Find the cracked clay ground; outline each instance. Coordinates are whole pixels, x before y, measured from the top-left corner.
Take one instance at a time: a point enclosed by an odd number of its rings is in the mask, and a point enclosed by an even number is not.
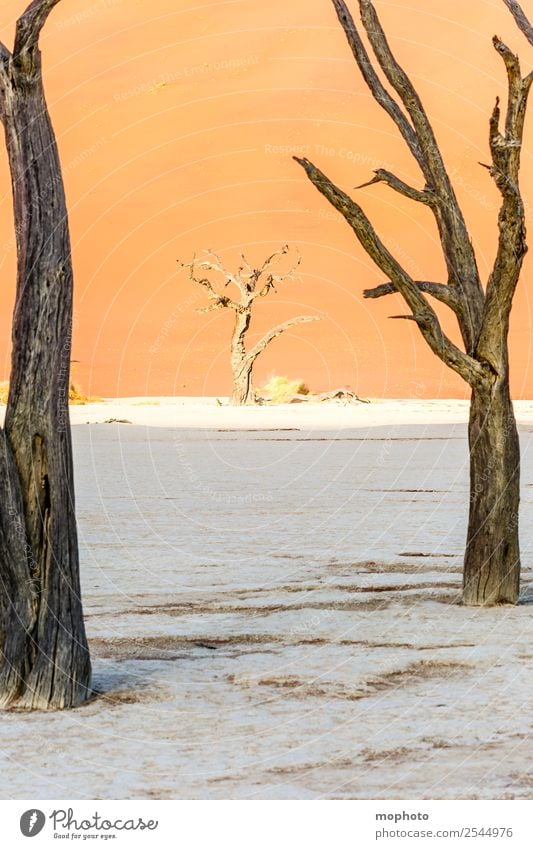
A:
[[[463,423],[420,421],[410,423],[313,429],[296,420],[294,429],[213,427],[209,429],[92,424],[74,426],[84,598],[98,697],[82,708],[68,713],[4,715],[0,732],[3,798],[533,798],[533,775],[529,747],[533,709],[533,610],[530,592],[533,556],[531,424],[522,423],[523,473],[522,536],[524,573],[522,603],[515,608],[467,609],[460,606],[461,557],[466,525],[467,480],[465,428]]]

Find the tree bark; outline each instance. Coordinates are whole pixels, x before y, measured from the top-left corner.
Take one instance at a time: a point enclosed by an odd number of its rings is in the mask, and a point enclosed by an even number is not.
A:
[[[483,606],[518,602],[520,571],[519,537],[518,533],[520,465],[519,439],[510,395],[508,378],[506,374],[504,379],[496,383],[491,389],[472,389],[469,425],[470,473],[470,508],[466,550],[464,562],[463,598],[466,605]]]
[[[233,389],[231,399],[232,405],[243,405],[253,402],[252,385],[251,380],[253,364],[247,356],[245,344],[246,335],[251,324],[251,309],[244,310],[235,312],[235,324],[231,344],[231,364],[233,379]]]
[[[231,398],[231,404],[235,406],[240,406],[253,403],[253,394],[251,378],[252,370],[252,364],[244,363],[241,370],[233,376],[233,390]]]
[[[34,606],[32,602],[33,583],[27,544],[21,487],[12,452],[3,432],[0,439],[0,707],[6,707],[14,703],[24,692],[25,683],[30,667],[30,660],[27,641],[34,622]]]
[[[18,257],[16,301],[13,320],[11,377],[5,427],[4,471],[0,478],[4,490],[9,484],[10,498],[2,504],[0,567],[3,592],[1,702],[27,708],[63,708],[78,705],[90,695],[91,668],[81,603],[68,396],[71,348],[72,308],[72,263],[66,204],[57,147],[43,92],[38,35],[48,9],[56,3],[32,3],[18,23],[13,56],[3,48],[0,101],[11,175]],[[7,670],[13,662],[18,672],[18,686],[14,688]]]

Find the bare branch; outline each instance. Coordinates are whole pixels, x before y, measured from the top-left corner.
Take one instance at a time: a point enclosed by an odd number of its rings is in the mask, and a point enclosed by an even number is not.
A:
[[[222,295],[217,301],[208,306],[203,308],[199,308],[195,310],[198,313],[209,313],[222,308],[226,307],[230,307],[229,300]]]
[[[280,249],[275,251],[258,267],[253,267],[242,252],[240,256],[242,263],[235,275],[224,266],[219,256],[212,250],[203,251],[207,258],[197,262],[196,267],[221,274],[225,279],[225,287],[233,283],[238,289],[241,295],[239,305],[243,308],[248,308],[256,297],[265,297],[271,290],[275,290],[275,286],[285,280],[293,278],[295,272],[302,260],[301,256],[298,254],[295,264],[285,272],[279,274],[269,271],[279,258],[289,253],[289,246],[285,245]],[[260,286],[263,276],[269,272],[265,283]]]
[[[371,180],[354,188],[359,189],[379,183],[383,182],[396,191],[409,199],[431,206],[435,202],[435,198],[433,194],[426,190],[419,190],[415,189],[390,172],[384,169],[378,169],[374,171],[375,177]]]
[[[276,264],[279,258],[286,255],[289,251],[289,245],[284,245],[281,249],[276,251],[266,259],[260,268],[252,268],[249,277],[254,290],[263,276],[272,266]],[[274,282],[281,282],[285,279],[291,277],[301,261],[300,255],[298,254],[297,260],[293,268],[286,272],[276,276],[273,272],[269,272],[268,279]]]
[[[270,270],[278,258],[285,255],[289,252],[289,247],[285,244],[281,249],[274,252],[257,269],[252,266],[241,253],[243,265],[235,275],[223,265],[221,258],[212,250],[204,251],[205,259],[198,259],[194,257],[191,263],[184,263],[177,261],[180,268],[189,268],[190,280],[207,289],[209,298],[215,302],[208,307],[196,311],[201,312],[209,312],[220,307],[229,307],[238,312],[250,312],[254,300],[259,297],[264,297],[280,283],[293,277],[302,260],[299,254],[293,266],[285,272],[277,274]],[[240,300],[234,300],[219,292],[213,283],[209,278],[194,274],[197,269],[220,274],[224,280],[224,287],[234,283],[240,293]],[[268,272],[267,280],[259,286],[261,279]]]
[[[257,270],[257,274],[260,276],[280,257],[286,255],[289,251],[289,247],[286,243],[281,249],[275,251],[266,259],[261,267]]]
[[[524,257],[527,250],[524,210],[519,184],[520,161],[527,101],[533,78],[531,74],[522,80],[519,59],[497,36],[492,43],[504,62],[508,80],[508,97],[504,135],[500,128],[501,113],[498,98],[492,112],[489,127],[489,141],[492,158],[492,165],[489,170],[502,196],[502,202],[498,219],[499,233],[497,254],[487,286],[485,304],[477,348],[478,356],[488,362],[496,372],[502,359],[502,349],[506,344],[509,316]]]
[[[376,264],[392,281],[411,309],[426,341],[435,354],[451,368],[461,375],[471,386],[483,380],[483,369],[478,362],[455,346],[442,331],[437,315],[409,275],[383,244],[360,206],[334,184],[317,168],[309,160],[293,157],[302,166],[313,184],[343,216],[354,231],[363,248]]]
[[[301,324],[319,320],[321,320],[321,316],[298,316],[290,319],[270,330],[247,354],[246,358],[248,363],[253,363],[257,357],[267,346],[271,341],[291,327]]]
[[[250,273],[253,273],[253,269],[251,265],[245,256],[243,252],[240,255],[243,265],[240,269],[239,267],[239,273],[240,273],[245,270]]]
[[[400,107],[385,88],[374,69],[367,51],[361,39],[350,12],[343,0],[332,0],[350,47],[364,79],[372,94],[378,103],[394,121],[413,155],[422,168],[423,162],[423,155],[415,132],[409,120]]]
[[[429,120],[419,97],[410,80],[393,55],[379,21],[372,2],[368,0],[359,0],[362,23],[378,62],[389,82],[397,92],[408,113],[409,118],[387,92],[373,68],[353,20],[343,0],[333,0],[336,11],[365,80],[373,96],[395,121],[427,180],[423,197],[416,195],[410,187],[389,181],[389,185],[412,199],[425,202],[431,198],[430,206],[435,217],[447,267],[449,285],[456,290],[463,303],[460,321],[460,327],[466,350],[472,352],[481,320],[484,297],[474,252],[470,237]]]
[[[287,280],[293,280],[296,272],[302,261],[302,257],[298,254],[296,261],[293,266],[286,271],[280,274],[275,274],[271,272],[268,276],[266,282],[259,289],[258,285],[260,278],[264,272],[262,269],[261,272],[254,281],[254,291],[252,291],[249,297],[250,303],[258,297],[265,297],[272,290],[276,291],[276,286]]]
[[[370,0],[359,0],[361,19],[375,55],[387,79],[400,97],[411,118],[423,155],[424,161],[423,170],[427,178],[435,179],[436,175],[440,178],[444,165],[432,128],[419,96],[406,73],[396,60],[391,50],[373,4]]]
[[[500,114],[499,101],[498,97],[490,119],[490,133],[489,140],[493,163],[491,173],[503,195],[515,195],[518,191],[518,180],[525,118],[528,96],[533,78],[531,74],[522,80],[519,59],[496,35],[493,39],[494,47],[502,58],[506,67],[508,82],[508,97],[504,136],[500,130]]]
[[[513,16],[519,28],[524,34],[531,45],[533,45],[533,27],[524,12],[520,4],[514,0],[503,0],[505,4]]]
[[[450,307],[456,314],[461,310],[461,303],[454,291],[448,285],[425,281],[414,281],[419,291],[430,295],[436,299]],[[399,292],[393,282],[388,282],[373,288],[363,290],[363,297],[366,299],[375,299]]]
[[[286,255],[289,251],[289,245],[283,245],[282,248],[275,251],[269,256],[266,259],[260,267],[254,267],[247,259],[244,254],[241,254],[241,258],[243,262],[243,267],[238,271],[241,272],[246,270],[247,274],[246,277],[248,281],[248,291],[253,291],[257,282],[265,272],[279,257]]]
[[[206,258],[196,263],[196,267],[217,272],[221,274],[225,279],[225,287],[233,283],[240,292],[243,297],[246,294],[247,290],[244,282],[239,274],[235,275],[224,266],[220,257],[211,248],[203,252]]]
[[[388,317],[389,319],[394,320],[411,320],[417,322],[417,318],[415,315],[409,314],[407,315],[393,315]]]
[[[17,21],[13,56],[18,59],[25,53],[32,51],[37,47],[40,33],[51,11],[61,0],[34,0],[27,8]]]
[[[195,283],[202,286],[207,290],[209,299],[215,302],[212,306],[213,310],[219,307],[227,307],[233,309],[238,312],[242,311],[243,307],[239,303],[234,301],[228,297],[217,292],[210,280],[205,277],[198,277],[195,273],[195,268],[203,266],[202,262],[197,262],[194,256],[192,261],[188,263],[184,263],[178,260],[178,267],[185,269],[189,269],[190,280]],[[209,308],[205,311],[211,311]]]

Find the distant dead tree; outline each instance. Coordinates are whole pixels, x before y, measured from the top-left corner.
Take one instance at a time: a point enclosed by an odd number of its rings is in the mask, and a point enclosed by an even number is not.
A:
[[[50,12],[60,0],[34,0],[17,21],[13,52],[0,43],[0,118],[4,127],[12,187],[18,262],[10,385],[4,429],[0,433],[0,706],[6,707],[53,709],[77,706],[90,695],[91,668],[81,605],[68,397],[72,322],[72,266],[67,213],[58,151],[43,91],[39,37]]]
[[[502,196],[498,220],[499,234],[495,262],[484,287],[481,281],[472,242],[428,115],[412,82],[395,57],[387,41],[372,1],[358,0],[361,20],[377,64],[389,86],[383,82],[344,0],[332,0],[360,73],[374,98],[393,120],[423,174],[424,186],[417,189],[386,169],[378,169],[368,185],[381,183],[426,208],[435,218],[447,271],[446,283],[413,279],[383,243],[360,206],[307,159],[296,158],[314,185],[343,216],[362,246],[387,279],[382,285],[364,292],[366,298],[377,298],[400,292],[411,313],[395,317],[414,321],[432,351],[471,386],[469,433],[470,467],[470,509],[464,568],[463,599],[467,605],[491,605],[517,602],[519,592],[520,566],[518,527],[519,491],[519,442],[509,387],[508,334],[511,305],[527,248],[523,204],[519,187],[520,162],[526,106],[533,74],[522,77],[519,60],[497,36],[493,38],[494,47],[505,65],[508,87],[504,126],[500,128],[500,106],[497,98],[490,120],[489,140],[491,163],[485,166]],[[446,336],[428,296],[446,305],[455,314],[465,349],[458,347]],[[507,5],[524,27],[518,4],[506,0]]]
[[[257,358],[272,340],[293,326],[317,320],[320,316],[299,316],[292,318],[273,328],[258,342],[249,349],[246,344],[247,336],[251,324],[252,312],[257,298],[265,297],[276,290],[276,286],[287,280],[294,279],[294,275],[301,262],[301,257],[298,257],[292,268],[275,274],[275,269],[279,267],[278,260],[289,253],[289,247],[285,245],[266,259],[260,267],[253,267],[241,253],[241,264],[235,273],[228,270],[217,255],[212,251],[204,251],[204,259],[193,258],[191,263],[178,263],[180,267],[189,269],[190,279],[195,283],[204,287],[211,302],[209,306],[197,311],[204,313],[219,309],[231,309],[234,313],[234,326],[230,345],[233,388],[231,403],[237,405],[253,403],[252,370]],[[219,291],[222,285],[225,290],[231,286],[238,295],[235,299]],[[204,274],[219,276],[214,282]]]

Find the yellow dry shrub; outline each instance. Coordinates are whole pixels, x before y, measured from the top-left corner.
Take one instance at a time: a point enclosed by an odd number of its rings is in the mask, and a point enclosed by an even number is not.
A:
[[[75,405],[81,405],[102,400],[100,398],[86,395],[77,384],[71,382],[69,392],[69,403]],[[9,389],[9,381],[4,381],[0,383],[0,404],[7,404]]]
[[[290,379],[285,376],[272,376],[269,380],[263,387],[258,390],[259,395],[268,399],[273,403],[281,404],[290,402],[291,398],[296,395],[309,395],[310,391],[307,385],[301,379]]]

